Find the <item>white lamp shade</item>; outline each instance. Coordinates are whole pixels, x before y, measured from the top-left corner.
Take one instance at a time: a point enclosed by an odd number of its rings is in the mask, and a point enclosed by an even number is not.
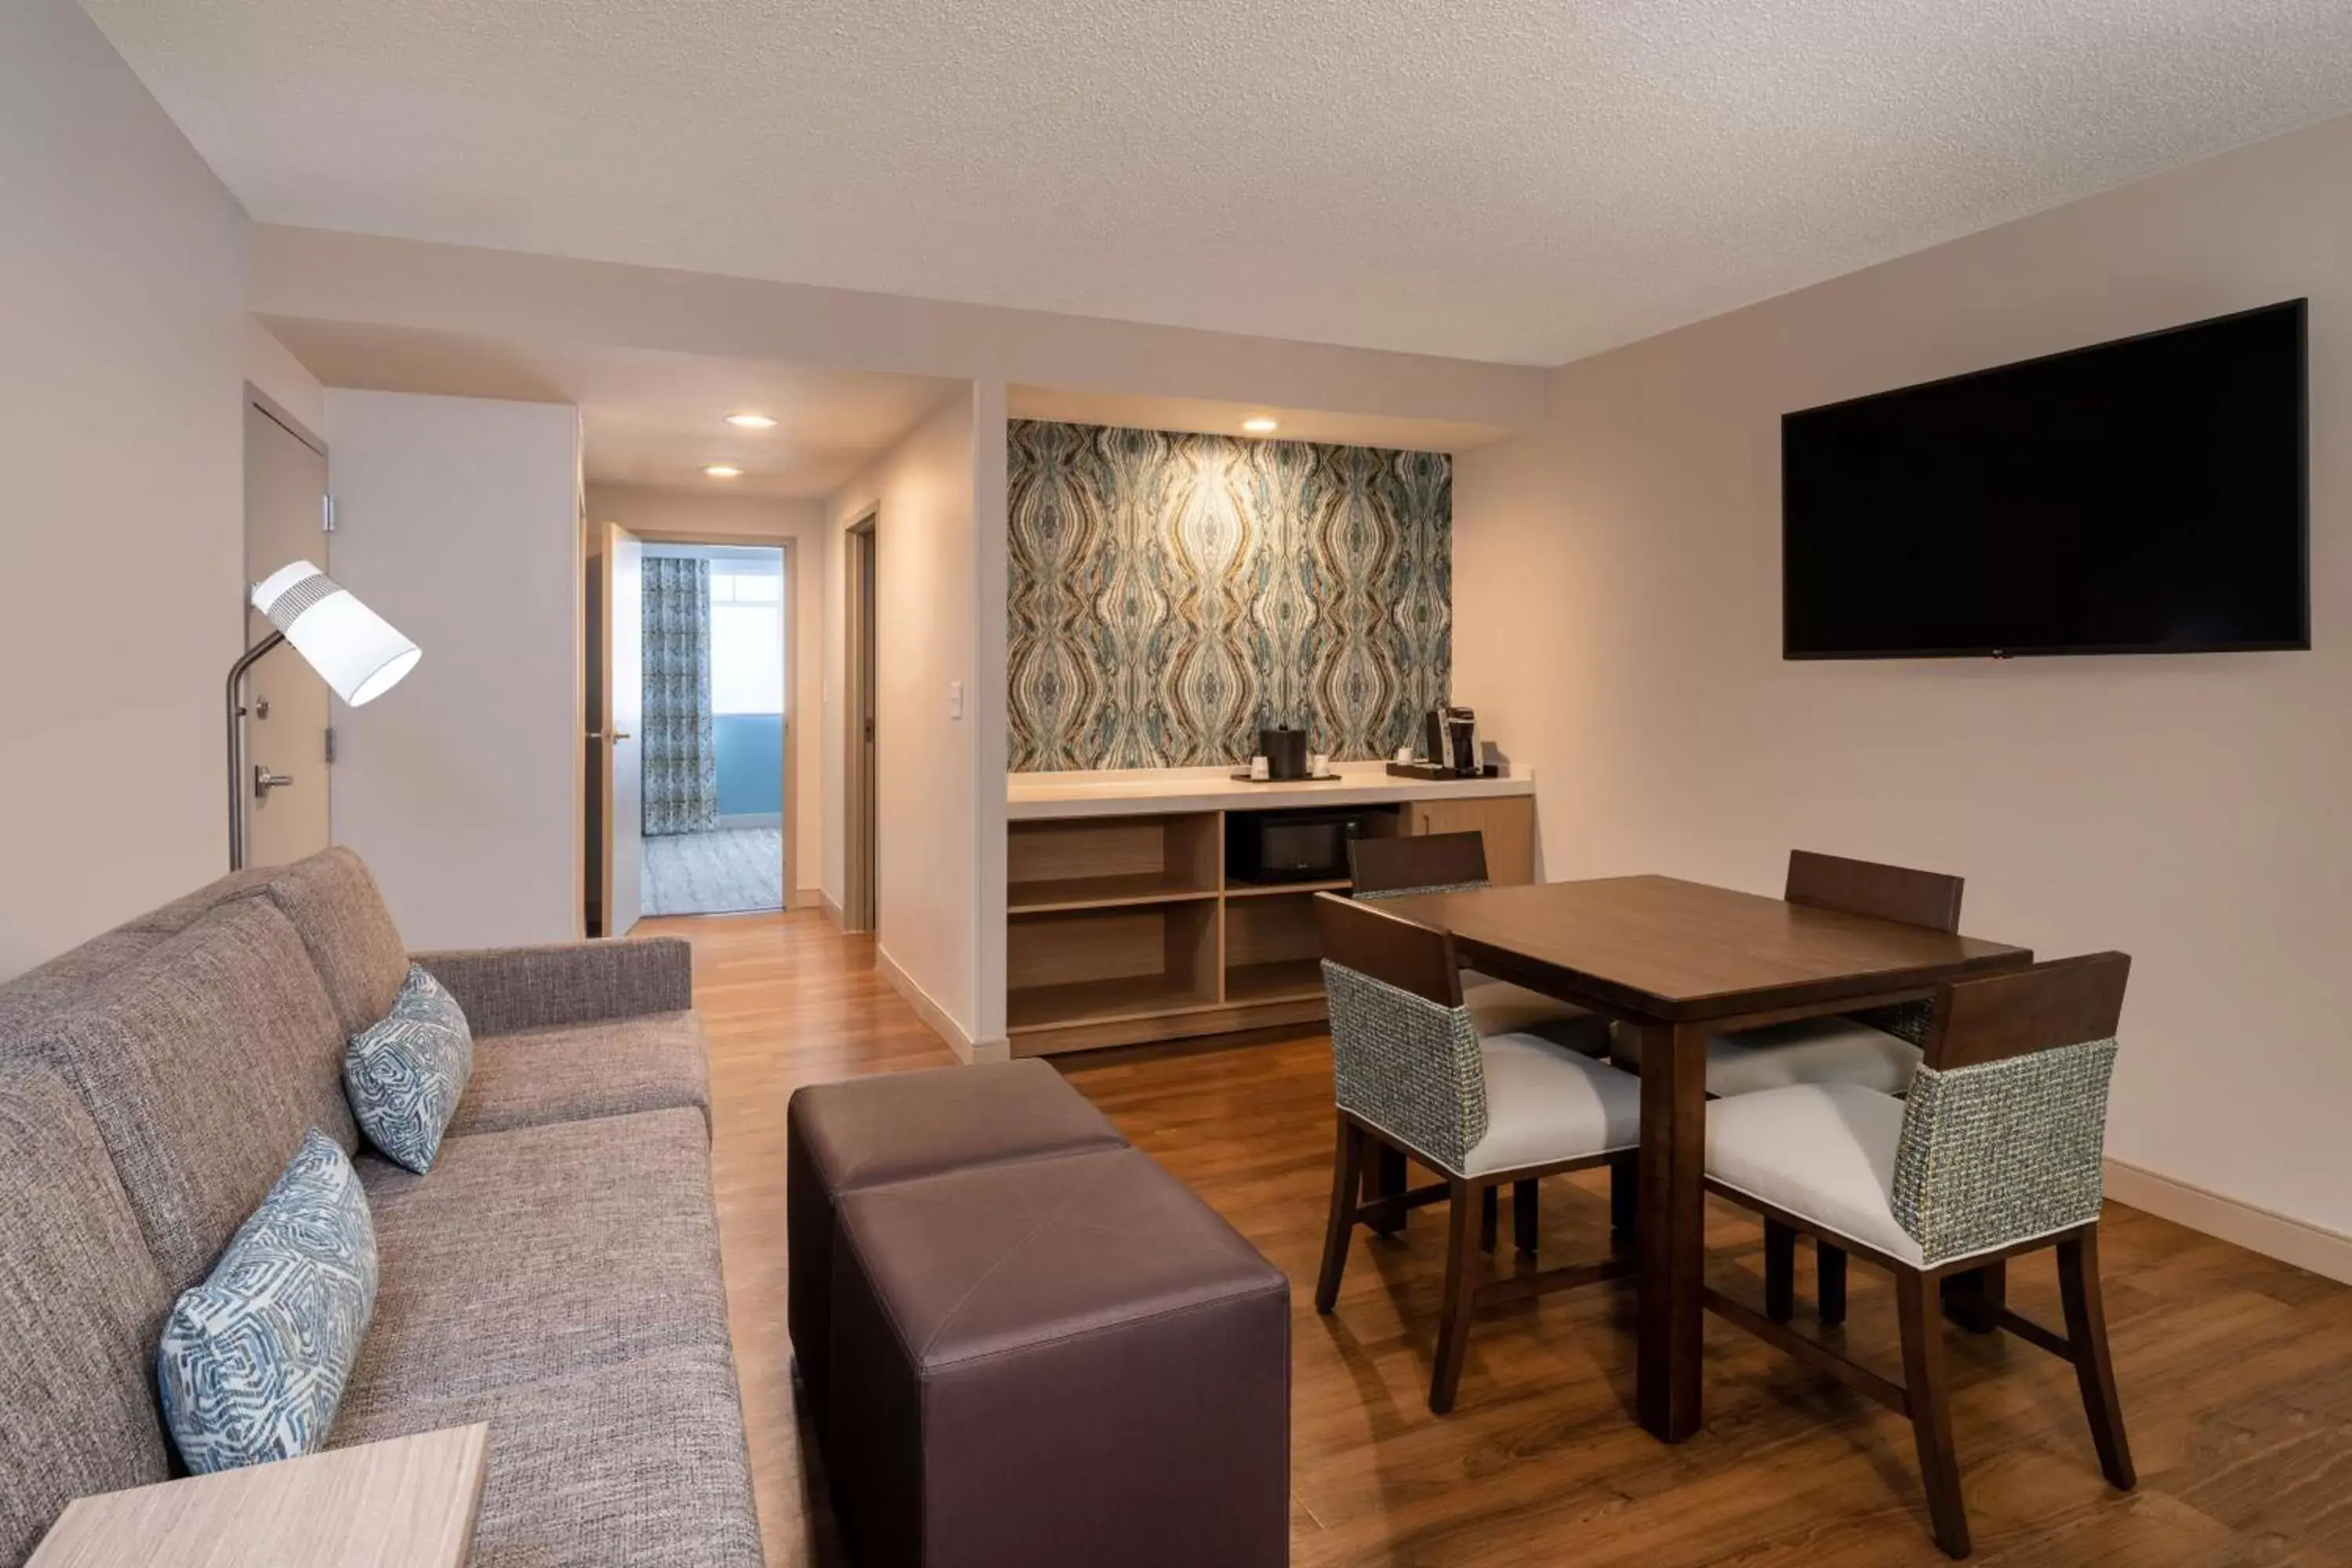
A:
[[[285,565],[254,587],[250,599],[349,706],[360,707],[396,684],[422,658],[419,648],[307,560]]]

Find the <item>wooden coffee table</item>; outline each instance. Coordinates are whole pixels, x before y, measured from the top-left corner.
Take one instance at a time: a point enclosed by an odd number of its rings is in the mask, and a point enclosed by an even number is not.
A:
[[[1463,962],[1481,972],[1590,1008],[1642,1032],[1639,1262],[1641,1290],[1636,1401],[1643,1426],[1670,1443],[1690,1436],[1700,1425],[1706,1047],[1712,1035],[1920,998],[1944,981],[2032,963],[2023,948],[1654,875],[1397,897],[1381,907],[1406,919],[1451,931]]]
[[[470,1552],[484,1476],[487,1425],[477,1424],[78,1500],[68,1506],[28,1562],[27,1568],[463,1568]]]

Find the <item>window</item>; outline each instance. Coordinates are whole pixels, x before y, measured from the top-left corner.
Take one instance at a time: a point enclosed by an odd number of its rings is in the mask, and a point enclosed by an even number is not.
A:
[[[730,570],[737,563],[714,561],[710,578],[712,707],[715,713],[780,714],[784,711],[782,583],[779,573]]]

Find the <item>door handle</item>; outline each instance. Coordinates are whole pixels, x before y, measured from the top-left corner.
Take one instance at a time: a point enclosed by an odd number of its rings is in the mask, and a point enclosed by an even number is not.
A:
[[[615,744],[631,737],[629,732],[616,731],[612,732],[611,739]]]
[[[295,781],[291,775],[273,773],[265,765],[257,763],[254,767],[254,791],[257,800],[266,800],[268,794],[274,788],[290,786]]]

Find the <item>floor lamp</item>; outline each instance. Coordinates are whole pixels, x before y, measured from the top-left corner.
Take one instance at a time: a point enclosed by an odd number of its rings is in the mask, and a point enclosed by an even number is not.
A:
[[[242,700],[243,679],[254,665],[282,644],[290,642],[336,694],[352,708],[363,705],[399,682],[422,658],[419,648],[310,562],[299,561],[279,569],[253,587],[249,602],[268,619],[274,629],[234,663],[226,682],[226,710],[230,869],[243,869],[246,856],[241,718],[247,712]]]

